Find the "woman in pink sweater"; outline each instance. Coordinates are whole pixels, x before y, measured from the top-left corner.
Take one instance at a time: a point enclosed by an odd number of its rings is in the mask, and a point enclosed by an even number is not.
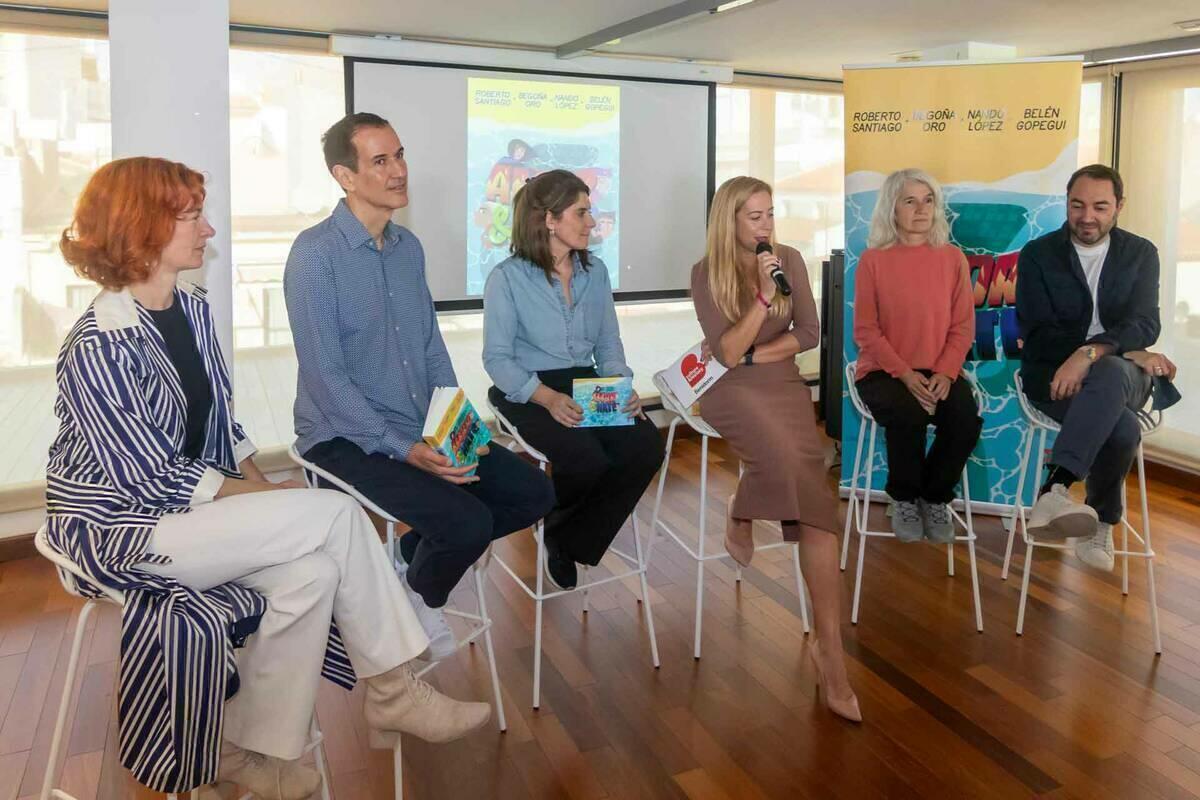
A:
[[[892,527],[901,541],[929,540],[942,543],[954,540],[954,527],[948,506],[964,466],[979,437],[982,424],[969,384],[958,377],[974,338],[974,307],[966,258],[958,248],[948,243],[949,231],[940,184],[923,170],[909,169],[893,172],[883,184],[872,218],[867,249],[858,260],[855,287],[854,339],[859,348],[856,383],[862,400],[885,431],[889,473],[886,489],[893,502]],[[927,426],[932,423],[937,430],[932,448],[925,452]]]

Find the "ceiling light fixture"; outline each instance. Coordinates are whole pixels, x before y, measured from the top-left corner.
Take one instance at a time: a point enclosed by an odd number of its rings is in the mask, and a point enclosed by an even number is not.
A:
[[[715,14],[725,12],[754,2],[754,0],[731,0],[717,6],[710,11],[711,14]]]
[[[1186,32],[1200,32],[1200,19],[1194,19],[1192,20],[1187,20],[1174,23],[1177,27]]]

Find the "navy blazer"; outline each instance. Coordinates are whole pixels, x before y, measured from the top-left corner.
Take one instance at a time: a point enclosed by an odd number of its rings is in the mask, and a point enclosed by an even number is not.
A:
[[[1049,401],[1049,385],[1057,369],[1074,351],[1086,344],[1109,344],[1116,354],[1146,349],[1156,342],[1161,329],[1159,306],[1159,257],[1152,242],[1115,226],[1110,232],[1111,243],[1102,268],[1098,286],[1099,320],[1106,330],[1091,338],[1086,335],[1093,315],[1093,302],[1083,269],[1070,237],[1066,223],[1060,229],[1028,242],[1019,254],[1016,294],[1016,309],[1022,343],[1022,376],[1025,392],[1031,399]]]

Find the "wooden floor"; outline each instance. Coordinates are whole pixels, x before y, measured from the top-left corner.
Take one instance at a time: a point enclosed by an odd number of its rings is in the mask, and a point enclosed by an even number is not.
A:
[[[965,548],[958,547],[958,577],[947,578],[944,549],[877,541],[870,547],[860,624],[843,630],[866,723],[857,727],[834,718],[817,702],[787,549],[760,554],[739,587],[727,561],[710,565],[705,583],[704,656],[698,663],[691,656],[695,593],[695,566],[674,544],[658,542],[650,575],[662,668],[652,669],[633,582],[594,589],[588,615],[574,597],[547,604],[542,710],[530,710],[534,606],[495,565],[487,588],[510,729],[502,735],[493,726],[460,742],[436,747],[405,739],[405,796],[417,800],[472,798],[711,798],[715,800],[778,798],[1169,798],[1200,796],[1200,501],[1184,489],[1158,484],[1151,496],[1165,654],[1153,656],[1143,567],[1131,568],[1130,595],[1122,597],[1118,573],[1103,575],[1056,555],[1037,557],[1024,637],[1013,635],[1020,577],[1000,582],[1003,531],[995,519],[979,520],[984,634],[974,632]],[[35,796],[40,785],[78,604],[63,594],[46,563],[28,559],[0,565],[0,800]],[[118,616],[107,608],[85,636],[81,695],[69,740],[63,783],[81,799],[155,796],[135,788],[116,763],[112,704],[117,652]],[[392,797],[390,753],[366,749],[360,690],[348,694],[326,684],[317,705],[338,800]],[[687,439],[676,444],[663,515],[678,528],[696,534],[699,443]],[[434,683],[457,697],[491,698],[485,659],[477,646],[441,665]],[[723,502],[735,481],[736,465],[716,446],[710,483],[708,547],[719,548]],[[531,537],[522,533],[502,543],[506,552],[531,572]],[[653,508],[649,494],[639,510],[644,532]],[[843,598],[848,606],[853,574],[845,573]],[[474,597],[460,590],[456,603],[473,607]]]

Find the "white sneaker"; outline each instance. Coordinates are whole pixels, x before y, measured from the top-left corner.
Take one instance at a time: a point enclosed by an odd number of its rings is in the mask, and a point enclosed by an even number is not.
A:
[[[1053,484],[1050,490],[1037,499],[1027,520],[1028,534],[1036,539],[1058,541],[1073,537],[1091,539],[1097,532],[1098,516],[1094,509],[1071,498],[1066,487],[1060,484]]]
[[[412,606],[420,622],[430,641],[427,650],[417,657],[427,661],[437,662],[453,655],[457,648],[457,642],[442,610],[430,608],[419,593],[412,589],[407,580],[408,565],[401,559],[397,559],[394,566]]]
[[[1090,538],[1080,540],[1075,546],[1075,552],[1078,558],[1087,565],[1110,573],[1114,567],[1113,525],[1106,523],[1099,523],[1095,535]]]

